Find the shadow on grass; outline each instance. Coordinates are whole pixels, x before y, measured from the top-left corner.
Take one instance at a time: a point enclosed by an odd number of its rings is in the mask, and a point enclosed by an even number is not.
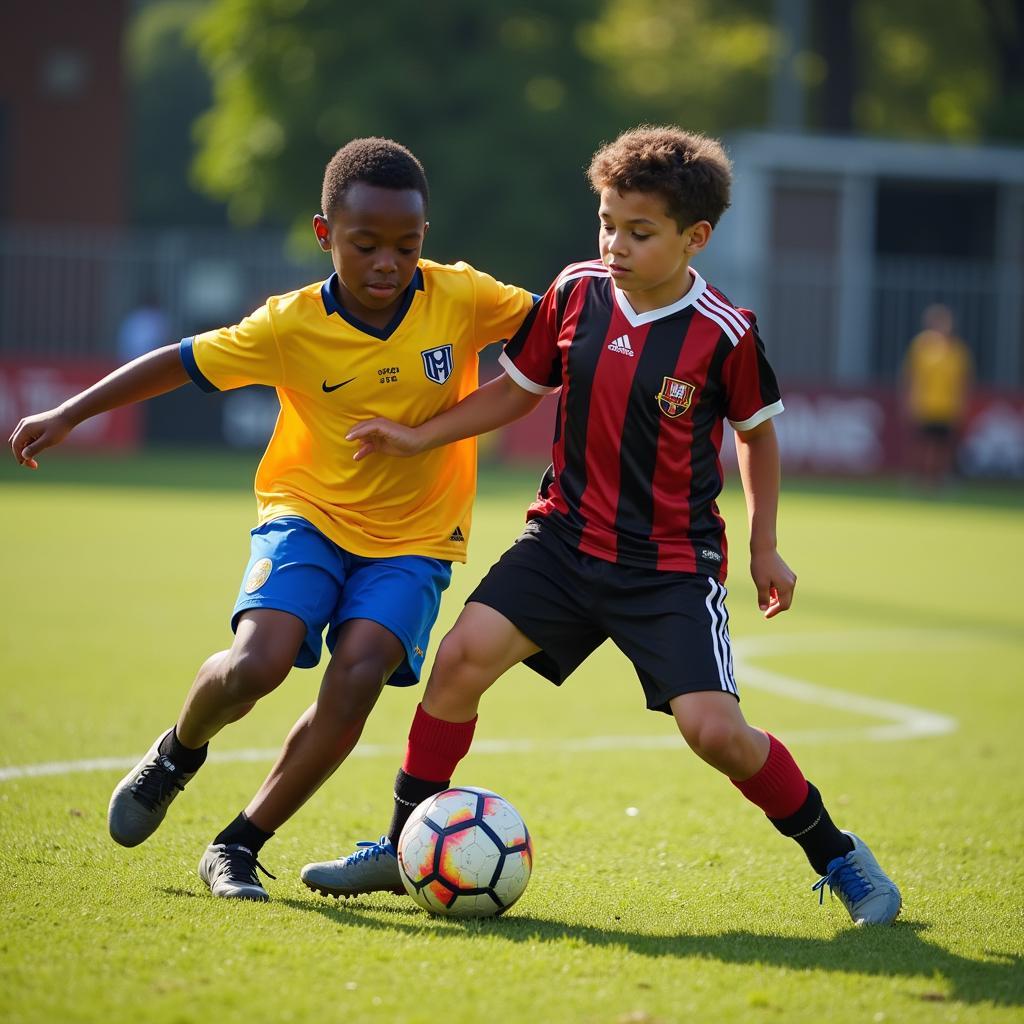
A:
[[[1024,956],[992,952],[992,960],[980,961],[962,957],[922,940],[927,925],[905,921],[889,929],[848,929],[828,940],[737,931],[699,935],[685,933],[654,935],[580,925],[573,926],[527,915],[466,921],[431,918],[407,901],[364,907],[351,902],[318,904],[286,897],[279,901],[294,909],[327,917],[338,924],[417,935],[442,929],[462,935],[481,935],[510,942],[587,944],[596,947],[620,947],[638,955],[654,958],[703,959],[741,965],[767,965],[794,970],[821,970],[895,978],[920,978],[936,984],[949,983],[951,1000],[1012,1006],[1024,1005]],[[930,993],[921,997],[943,1002],[943,997]],[[380,921],[382,913],[391,919]]]
[[[157,891],[164,893],[165,895],[176,896],[187,898],[196,898],[202,895],[198,892],[177,887],[158,887]]]

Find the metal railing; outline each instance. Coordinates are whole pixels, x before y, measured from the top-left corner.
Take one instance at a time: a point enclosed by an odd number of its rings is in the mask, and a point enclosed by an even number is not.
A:
[[[170,340],[235,321],[271,296],[328,276],[330,261],[312,251],[309,261],[289,258],[282,232],[243,233],[211,230],[113,231],[51,228],[30,230],[21,228],[0,230],[0,355],[80,357],[114,356],[119,325],[147,297],[153,298],[168,320]]]
[[[147,293],[153,296],[169,320],[169,340],[235,321],[271,296],[328,276],[331,263],[310,244],[309,259],[289,257],[284,233],[194,229],[105,231],[47,227],[0,229],[0,358],[115,358],[119,324]],[[864,279],[870,283],[865,299],[872,307],[862,344],[867,383],[895,382],[909,341],[919,329],[922,309],[939,300],[954,310],[958,332],[973,349],[979,382],[1017,388],[1024,387],[1024,280],[991,263],[888,257],[875,259]],[[841,300],[846,283],[835,261],[818,255],[789,254],[761,265],[759,281],[731,281],[729,294],[742,305],[747,293],[762,296],[758,315],[773,363],[783,379],[829,383],[838,379]]]

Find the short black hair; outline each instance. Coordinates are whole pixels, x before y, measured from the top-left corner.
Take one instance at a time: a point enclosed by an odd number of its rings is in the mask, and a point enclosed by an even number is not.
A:
[[[409,149],[392,140],[376,137],[353,139],[336,152],[327,165],[322,186],[321,207],[323,213],[328,216],[342,205],[347,191],[358,182],[395,190],[415,189],[422,195],[425,211],[429,201],[429,190],[425,173],[420,162]]]
[[[670,217],[675,219],[681,230],[703,219],[714,227],[730,203],[731,163],[719,140],[671,126],[641,126],[624,133],[595,153],[588,174],[593,189],[599,193],[605,188],[659,194],[665,199]]]

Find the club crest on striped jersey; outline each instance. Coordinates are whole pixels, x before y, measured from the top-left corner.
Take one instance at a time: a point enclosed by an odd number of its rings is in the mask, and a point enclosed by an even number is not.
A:
[[[425,373],[428,379],[438,384],[445,383],[453,371],[453,348],[451,344],[441,345],[421,352]]]
[[[659,407],[663,413],[671,418],[675,418],[687,411],[690,406],[695,390],[695,386],[687,382],[666,376],[663,380],[663,385],[661,391],[656,397]]]

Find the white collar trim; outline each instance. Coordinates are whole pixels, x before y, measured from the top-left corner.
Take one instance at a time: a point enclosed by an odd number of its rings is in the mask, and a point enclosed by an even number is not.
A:
[[[679,312],[697,301],[706,289],[706,282],[694,268],[687,268],[692,277],[692,284],[687,293],[673,304],[642,313],[638,313],[633,309],[626,296],[612,280],[612,289],[615,300],[620,310],[632,327],[638,327]]]

